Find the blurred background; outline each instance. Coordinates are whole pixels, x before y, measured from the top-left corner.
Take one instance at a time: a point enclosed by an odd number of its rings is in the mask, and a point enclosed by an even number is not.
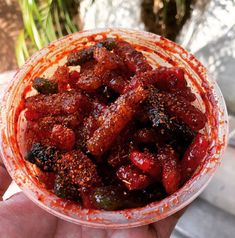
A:
[[[235,237],[235,137],[233,131],[235,127],[235,120],[233,116],[235,112],[235,0],[68,0],[0,0],[0,89],[2,89],[9,78],[13,76],[17,68],[24,63],[26,59],[39,49],[62,36],[79,30],[115,26],[146,30],[166,37],[178,43],[194,54],[207,68],[213,79],[217,81],[225,98],[229,113],[230,129],[229,145],[225,153],[222,165],[210,184],[206,189],[190,206],[177,225],[172,237],[177,238],[200,237],[200,238],[209,237],[214,238]],[[5,198],[17,190],[16,186],[12,185]]]

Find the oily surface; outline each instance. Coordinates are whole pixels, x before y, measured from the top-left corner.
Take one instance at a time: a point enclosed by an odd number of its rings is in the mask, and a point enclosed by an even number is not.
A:
[[[169,68],[164,67],[152,68],[147,61],[144,55],[127,42],[111,38],[108,38],[82,50],[73,52],[68,56],[66,65],[58,67],[51,79],[36,78],[31,85],[40,93],[25,99],[25,116],[28,122],[25,137],[28,153],[27,160],[37,165],[45,175],[45,179],[41,181],[59,197],[79,202],[86,208],[113,210],[143,206],[151,202],[162,199],[178,190],[191,176],[207,153],[208,142],[205,136],[198,131],[204,128],[207,118],[200,110],[194,107],[192,103],[196,98],[187,85],[184,75],[184,69],[175,67]],[[81,66],[74,71],[76,65]]]

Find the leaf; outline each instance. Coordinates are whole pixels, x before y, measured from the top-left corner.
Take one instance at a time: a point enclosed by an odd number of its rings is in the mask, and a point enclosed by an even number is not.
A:
[[[74,12],[73,7],[74,3],[79,4],[79,1],[75,0],[74,1],[52,0],[18,0],[21,9],[24,26],[24,28],[19,34],[16,44],[16,55],[18,64],[21,65],[29,55],[51,42],[64,35],[75,32],[79,29],[77,27],[72,20]]]
[[[25,37],[24,30],[21,30],[16,41],[16,45],[15,49],[17,62],[19,66],[23,65],[27,57],[28,58],[29,56],[29,52],[28,52],[25,40]]]
[[[22,4],[21,3],[22,9],[22,15],[25,29],[31,39],[35,44],[35,46],[39,49],[43,47],[41,40],[40,35],[36,26],[33,15],[33,0],[21,0]]]

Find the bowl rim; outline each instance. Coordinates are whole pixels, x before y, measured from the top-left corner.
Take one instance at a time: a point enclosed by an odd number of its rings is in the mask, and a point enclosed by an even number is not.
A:
[[[102,214],[106,213],[112,216],[119,214],[126,213],[122,218],[126,221],[118,224],[114,223],[102,223],[74,218],[65,214],[61,218],[61,213],[45,204],[41,201],[29,190],[26,188],[24,183],[19,182],[17,178],[15,178],[14,173],[10,167],[6,158],[6,154],[3,148],[3,142],[0,138],[0,154],[7,169],[10,175],[27,196],[36,204],[50,213],[67,221],[95,228],[126,228],[139,226],[148,224],[165,218],[182,209],[194,200],[203,190],[209,183],[220,163],[222,154],[224,151],[227,143],[228,131],[228,125],[226,124],[222,134],[224,138],[224,145],[220,148],[219,155],[219,163],[215,163],[213,172],[208,173],[208,179],[190,198],[173,209],[168,209],[159,215],[156,210],[156,216],[148,219],[143,219],[140,221],[131,221],[126,214],[144,214],[147,208],[162,207],[166,204],[166,200],[171,201],[178,198],[186,188],[186,187],[190,189],[196,184],[199,179],[197,175],[192,177],[188,182],[173,194],[160,201],[154,202],[144,207],[117,211],[105,211],[101,210],[96,213]],[[70,37],[78,37],[84,33],[93,34],[114,31],[120,32],[124,31],[128,33],[138,33],[157,41],[159,38],[163,38],[167,42],[174,45],[174,46],[190,55],[205,72],[207,71],[202,64],[192,55],[177,44],[165,38],[149,32],[124,28],[119,28],[113,27],[111,28],[104,28],[82,31],[70,34],[50,43],[49,45],[43,48],[30,57],[22,67],[18,69],[15,75],[9,84],[11,86],[16,80],[20,80],[23,73],[21,72],[27,71],[28,67],[47,53],[46,50],[51,46],[59,42],[61,43]],[[221,92],[216,82],[207,80],[208,85],[210,85],[214,94],[219,98],[220,108],[224,112],[220,115],[222,120],[227,120],[228,117],[225,103]],[[3,102],[1,107],[0,124],[1,132],[6,129],[1,123],[1,117],[4,117],[2,110],[7,107],[6,103],[10,93],[7,89],[9,93],[5,93]],[[89,209],[80,208],[83,210],[87,210],[89,214]]]

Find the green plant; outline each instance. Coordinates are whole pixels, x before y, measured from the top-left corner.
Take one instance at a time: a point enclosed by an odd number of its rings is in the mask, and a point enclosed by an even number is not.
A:
[[[19,66],[23,64],[27,58],[39,49],[46,45],[50,42],[64,35],[78,31],[78,26],[73,22],[73,18],[78,15],[78,11],[81,0],[18,0],[21,8],[24,27],[20,32],[16,44],[16,57]],[[142,0],[142,19],[147,30],[164,36],[172,40],[173,41],[190,14],[190,6],[195,0]],[[90,4],[94,4],[95,0],[90,0]]]
[[[18,0],[21,8],[24,27],[20,32],[18,38],[16,42],[16,56],[18,65],[22,65],[29,56],[36,51],[46,45],[50,42],[64,35],[77,31],[78,27],[73,23],[73,16],[77,15],[76,9],[78,9],[79,1],[49,0]]]

